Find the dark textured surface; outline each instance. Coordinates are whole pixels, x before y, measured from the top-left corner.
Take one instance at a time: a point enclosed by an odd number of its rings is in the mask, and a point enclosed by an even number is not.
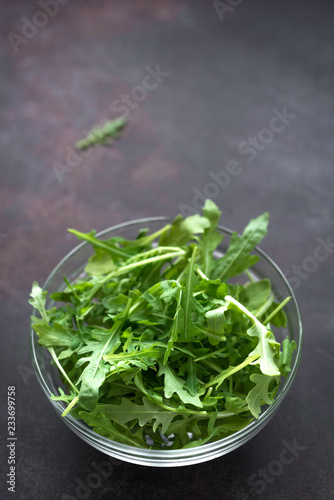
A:
[[[6,386],[17,386],[17,482],[15,495],[6,491],[7,452],[4,439],[1,445],[1,498],[44,499],[88,498],[92,499],[237,499],[306,500],[334,498],[333,384],[334,349],[333,330],[333,248],[318,254],[319,237],[333,242],[333,166],[334,10],[330,1],[229,1],[232,6],[221,21],[210,1],[68,1],[35,32],[24,32],[31,37],[14,41],[8,34],[22,35],[23,18],[43,23],[35,14],[42,9],[36,1],[2,1],[0,50],[1,162],[0,292],[1,296],[1,439],[6,438]],[[240,231],[250,218],[268,209],[271,214],[270,232],[261,246],[292,279],[301,308],[305,333],[304,353],[295,382],[277,415],[257,437],[231,454],[205,464],[177,469],[151,469],[124,463],[114,463],[113,473],[88,489],[95,464],[101,464],[106,458],[80,440],[58,419],[31,372],[28,336],[30,309],[26,303],[33,279],[43,283],[52,268],[76,243],[74,237],[65,233],[68,226],[83,230],[100,229],[141,216],[168,215],[197,208],[200,198],[209,193],[222,209],[224,225]],[[166,74],[141,102],[132,101],[129,116],[130,123],[120,140],[111,148],[96,148],[84,158],[68,156],[74,141],[99,120],[113,118],[123,94],[130,94],[157,64]],[[285,442],[295,441],[304,448],[291,464],[276,467]],[[254,491],[249,484],[252,474],[259,475],[259,469],[274,471],[261,485]],[[290,116],[282,128],[272,117],[285,108]],[[238,162],[238,175],[226,177],[227,164],[232,160]],[[249,136],[259,137],[258,150],[246,151]],[[55,169],[64,164],[68,171],[57,178]],[[213,185],[212,171],[226,182]],[[262,131],[272,124],[276,132]]]

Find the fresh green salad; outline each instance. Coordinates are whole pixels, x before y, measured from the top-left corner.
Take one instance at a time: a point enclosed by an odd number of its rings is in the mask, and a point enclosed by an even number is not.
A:
[[[218,228],[221,213],[213,201],[207,200],[203,209],[203,215],[177,216],[174,221],[152,234],[144,228],[133,241],[117,236],[103,241],[95,237],[95,231],[84,233],[74,230],[69,231],[92,245],[94,253],[88,260],[84,273],[72,283],[64,276],[64,289],[51,294],[50,298],[60,305],[46,310],[47,293],[34,282],[30,303],[41,315],[32,319],[33,327],[39,338],[39,344],[49,350],[63,382],[58,395],[52,395],[52,399],[66,403],[63,416],[69,413],[84,422],[98,433],[115,441],[136,447],[176,449],[192,447],[223,438],[243,428],[260,415],[263,406],[272,404],[283,377],[288,374],[295,343],[287,338],[281,344],[276,341],[272,327],[286,327],[286,317],[282,309],[289,298],[280,303],[275,302],[269,279],[255,280],[249,268],[260,259],[251,253],[266,234],[269,217],[268,212],[250,221],[241,236],[234,233],[224,255],[216,251],[224,236]]]

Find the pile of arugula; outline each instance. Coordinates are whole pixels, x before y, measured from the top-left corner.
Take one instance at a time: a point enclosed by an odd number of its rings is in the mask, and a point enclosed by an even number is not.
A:
[[[269,279],[253,280],[248,268],[257,262],[259,257],[250,253],[266,234],[269,215],[265,213],[248,224],[240,237],[234,232],[225,255],[217,257],[215,253],[224,236],[217,228],[221,213],[213,201],[207,200],[203,209],[203,215],[179,216],[156,233],[148,234],[148,230],[141,230],[135,241],[113,236],[107,240],[96,239],[94,231],[86,234],[75,230],[69,231],[91,244],[96,252],[88,260],[84,276],[71,283],[65,278],[66,287],[50,296],[59,306],[46,311],[47,293],[34,282],[30,302],[40,313],[41,318],[33,317],[33,328],[39,337],[39,344],[48,349],[67,389],[59,388],[59,394],[51,399],[66,402],[65,415],[69,412],[100,434],[120,443],[143,448],[160,448],[165,446],[168,438],[169,449],[186,448],[223,438],[245,427],[261,413],[261,406],[272,404],[282,378],[288,374],[295,343],[285,339],[280,346],[269,326],[286,327],[286,317],[282,309],[289,298],[279,304],[275,302]],[[246,284],[233,284],[228,280],[241,274],[248,277]]]

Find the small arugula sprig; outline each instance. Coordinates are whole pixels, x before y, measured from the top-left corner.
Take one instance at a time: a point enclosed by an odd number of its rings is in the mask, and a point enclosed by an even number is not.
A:
[[[234,232],[226,254],[215,256],[224,236],[217,228],[221,213],[212,201],[206,200],[202,216],[177,217],[154,234],[142,229],[135,240],[127,240],[119,236],[104,240],[97,239],[94,231],[87,233],[71,230],[79,239],[89,242],[95,251],[86,264],[85,275],[70,283],[66,278],[64,288],[51,294],[50,299],[59,303],[58,307],[46,309],[47,292],[34,283],[30,302],[42,317],[32,317],[33,327],[39,338],[39,344],[49,349],[64,386],[51,398],[65,403],[64,416],[68,413],[84,422],[98,433],[113,440],[136,447],[160,448],[169,436],[172,449],[192,447],[225,437],[245,427],[261,413],[263,406],[272,404],[283,377],[288,376],[295,343],[285,339],[281,346],[276,340],[271,326],[286,328],[286,317],[282,309],[289,299],[276,304],[269,279],[254,280],[248,270],[260,258],[251,252],[266,234],[269,216],[266,212],[249,223],[240,237]],[[239,275],[252,278],[244,283],[235,284]]]
[[[86,137],[79,140],[74,144],[77,149],[83,149],[88,147],[92,145],[103,145],[111,142],[112,138],[118,138],[120,135],[122,129],[126,126],[127,122],[124,117],[119,117],[118,119],[106,121],[101,127],[95,126],[87,133]]]

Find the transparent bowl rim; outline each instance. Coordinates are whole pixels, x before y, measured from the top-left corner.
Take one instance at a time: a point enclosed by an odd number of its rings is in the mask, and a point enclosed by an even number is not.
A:
[[[273,403],[255,420],[242,429],[225,438],[191,448],[171,450],[166,449],[161,450],[138,448],[116,442],[98,434],[83,423],[69,414],[62,418],[69,427],[77,434],[82,437],[84,436],[97,445],[103,446],[105,450],[123,455],[123,459],[127,456],[132,462],[137,462],[137,459],[165,461],[170,462],[201,455],[210,454],[207,460],[211,459],[212,454],[217,453],[223,448],[230,447],[234,449],[239,441],[247,441],[263,428],[277,410],[291,386],[297,371],[301,355],[303,340],[303,333],[300,310],[294,293],[288,281],[276,263],[263,251],[258,246],[254,250],[274,269],[284,283],[288,291],[297,316],[299,340],[290,372]],[[47,397],[60,416],[64,409],[60,402],[51,400],[51,392],[39,365],[34,342],[36,334],[31,327],[30,346],[33,364],[37,377]],[[102,237],[107,233],[130,226],[141,225],[148,223],[161,221],[168,223],[174,219],[164,216],[156,216],[137,219],[114,225],[97,233],[95,237]],[[48,284],[63,265],[84,246],[89,245],[89,242],[82,242],[65,255],[52,271],[43,285],[43,289],[47,289]],[[235,232],[221,225],[217,225],[219,230],[230,236]]]

